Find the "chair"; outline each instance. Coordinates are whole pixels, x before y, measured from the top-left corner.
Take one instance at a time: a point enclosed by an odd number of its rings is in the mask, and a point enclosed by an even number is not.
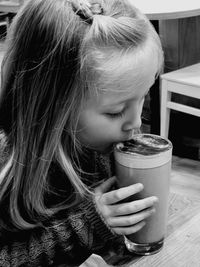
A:
[[[25,0],[0,0],[0,11],[1,17],[3,16],[5,17],[3,21],[1,19],[0,26],[5,25],[6,27],[6,33],[8,29],[13,18],[24,3]]]
[[[0,0],[0,12],[5,12],[12,13],[16,14],[19,9],[23,4],[25,0]]]
[[[171,94],[174,93],[194,98],[200,100],[200,63],[199,63],[181,69],[163,74],[160,76],[161,82],[160,92],[161,98],[161,105],[160,109],[161,109],[160,132],[161,136],[168,138],[169,127],[170,117],[170,110],[174,110],[185,113],[200,117],[200,108],[196,108],[189,106],[186,104],[182,104],[173,102],[171,98]]]

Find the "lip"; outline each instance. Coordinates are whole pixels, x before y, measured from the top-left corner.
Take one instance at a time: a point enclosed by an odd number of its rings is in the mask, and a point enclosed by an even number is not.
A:
[[[129,137],[125,140],[123,141],[127,141],[131,139],[132,139],[135,134],[141,134],[142,133],[140,129],[139,130],[138,128],[133,130],[129,133]]]
[[[125,141],[132,139],[133,135],[137,133],[137,131],[136,130],[132,130],[129,134],[127,140]]]
[[[122,143],[131,139],[132,139],[134,132],[133,130],[128,136],[117,141],[113,143],[114,147],[119,143]]]
[[[133,130],[127,137],[126,139],[121,142],[125,141],[129,141],[128,140],[132,139],[133,136],[135,132]]]
[[[113,143],[114,148],[117,144],[122,143],[131,139],[131,137],[127,138],[121,139],[116,142]]]

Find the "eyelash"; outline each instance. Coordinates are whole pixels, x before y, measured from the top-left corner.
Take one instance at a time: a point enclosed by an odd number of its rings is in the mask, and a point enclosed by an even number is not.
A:
[[[123,117],[123,116],[125,113],[126,109],[124,109],[120,112],[116,113],[105,113],[105,115],[112,119],[115,119]],[[142,101],[144,101],[146,94],[142,99]]]
[[[123,116],[125,112],[123,109],[121,112],[115,113],[106,113],[107,116],[113,119],[118,118]]]

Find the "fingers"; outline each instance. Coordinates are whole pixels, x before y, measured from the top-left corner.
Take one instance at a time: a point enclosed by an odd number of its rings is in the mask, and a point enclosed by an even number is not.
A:
[[[105,193],[102,197],[102,201],[106,204],[108,205],[116,203],[120,201],[137,193],[138,193],[143,190],[143,185],[139,183],[118,189],[111,192]]]
[[[139,200],[135,200],[131,202],[114,205],[110,205],[109,208],[110,213],[109,215],[113,217],[114,216],[121,216],[136,213],[143,210],[151,207],[156,203],[158,202],[158,198],[154,196],[146,198]]]
[[[147,197],[143,199],[135,200],[125,203],[119,202],[125,199],[138,193],[143,190],[143,185],[139,183],[111,191],[112,186],[116,183],[116,177],[112,177],[103,183],[95,189],[95,195],[94,200],[98,211],[102,216],[111,229],[117,234],[128,235],[136,232],[140,230],[145,224],[145,219],[152,215],[155,212],[154,205],[158,202],[158,198],[155,196]]]
[[[139,223],[140,222],[144,220],[150,216],[154,213],[155,213],[155,208],[150,208],[135,214],[132,214],[125,216],[112,217],[108,219],[108,223],[110,227],[123,227],[132,226]]]
[[[111,229],[117,234],[122,235],[129,235],[135,233],[144,227],[146,223],[143,221],[142,221],[138,223],[129,227],[116,227]]]
[[[116,183],[116,177],[114,176],[108,179],[95,189],[95,193],[100,194],[108,192],[111,187]]]

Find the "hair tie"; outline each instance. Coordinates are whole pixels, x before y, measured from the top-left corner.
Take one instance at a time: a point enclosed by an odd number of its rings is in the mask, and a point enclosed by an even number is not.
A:
[[[81,19],[89,24],[92,24],[93,20],[93,15],[98,15],[103,14],[103,9],[101,5],[102,4],[96,3],[92,3],[91,5],[88,1],[84,0],[74,0],[71,2],[74,11]]]
[[[94,3],[92,4],[90,9],[93,15],[97,14],[98,15],[103,14],[103,9],[101,5],[102,4],[96,3]]]

